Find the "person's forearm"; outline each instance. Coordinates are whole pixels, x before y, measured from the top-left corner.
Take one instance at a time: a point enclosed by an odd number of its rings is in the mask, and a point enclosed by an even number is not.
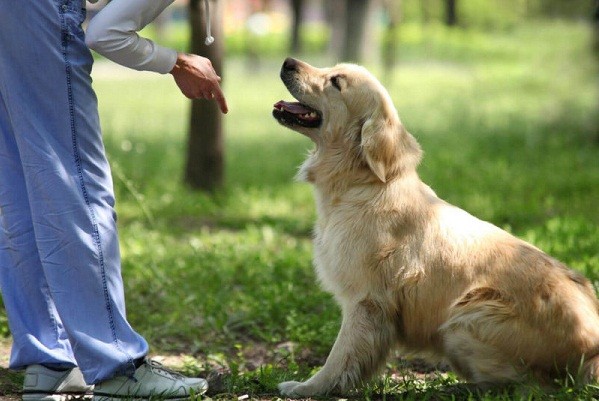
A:
[[[175,50],[163,47],[145,38],[139,36],[137,32],[151,22],[167,7],[175,0],[113,0],[90,21],[86,34],[86,43],[91,48],[107,58],[127,67],[139,70],[153,71],[165,74],[172,70],[177,60],[177,54]]]

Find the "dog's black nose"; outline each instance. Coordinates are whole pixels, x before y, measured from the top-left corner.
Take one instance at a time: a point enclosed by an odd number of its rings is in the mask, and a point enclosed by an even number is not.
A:
[[[283,68],[282,66],[283,71],[296,71],[298,66],[298,62],[296,59],[289,57],[284,61],[283,66]]]

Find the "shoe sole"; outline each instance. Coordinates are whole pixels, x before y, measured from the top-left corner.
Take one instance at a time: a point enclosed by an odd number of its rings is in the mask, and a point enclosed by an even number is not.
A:
[[[177,401],[190,400],[192,397],[191,395],[185,396],[175,396],[167,397],[159,395],[145,396],[140,396],[124,395],[120,396],[110,395],[94,395],[92,401],[141,401],[152,400]],[[195,393],[192,399],[202,396],[203,393]]]
[[[80,400],[91,401],[94,394],[88,393],[62,393],[58,394],[54,393],[22,393],[22,401],[73,401]]]
[[[208,388],[207,387],[203,389],[199,389],[193,392],[193,395],[182,396],[180,395],[174,395],[170,396],[162,394],[156,394],[147,396],[129,395],[101,394],[94,394],[92,401],[124,401],[122,400],[131,401],[154,400],[177,401],[194,399],[198,397],[202,396],[207,392]]]
[[[95,395],[92,400],[93,401],[142,401],[153,400],[160,401],[158,400],[173,401],[180,401],[189,400],[192,396],[183,397],[179,396],[175,397],[163,397],[156,395],[146,397],[142,397],[129,395],[113,396]],[[198,397],[200,396],[198,393]]]

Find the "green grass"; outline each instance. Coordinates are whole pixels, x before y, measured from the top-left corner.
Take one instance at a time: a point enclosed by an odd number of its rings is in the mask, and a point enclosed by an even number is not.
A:
[[[113,166],[129,321],[151,342],[153,354],[187,354],[181,369],[188,373],[227,372],[214,388],[213,398],[230,399],[246,394],[259,399],[277,398],[276,385],[280,380],[305,379],[324,362],[339,327],[340,313],[331,297],[318,288],[311,266],[312,248],[310,237],[315,214],[311,188],[292,179],[311,144],[309,140],[279,126],[270,116],[272,103],[290,97],[277,77],[284,56],[267,56],[257,68],[249,68],[245,59],[233,56],[226,60],[224,87],[231,111],[225,118],[226,154],[226,184],[215,196],[194,192],[182,185],[188,106],[169,76],[101,74],[95,78],[107,151]],[[426,151],[420,175],[441,197],[520,236],[581,271],[599,287],[599,151],[596,66],[590,52],[590,30],[583,24],[555,22],[527,24],[494,34],[409,25],[402,28],[399,65],[393,71],[383,71],[377,63],[365,64],[387,85],[407,129],[416,136]],[[434,374],[423,381],[404,360],[391,360],[383,375],[352,396],[356,398],[407,400],[438,399],[488,400],[593,399],[594,387],[564,386],[549,396],[537,388],[502,390],[486,395],[473,394],[451,374]],[[311,52],[304,59],[320,67],[334,63],[329,57]],[[6,328],[4,317],[0,314],[0,334]]]

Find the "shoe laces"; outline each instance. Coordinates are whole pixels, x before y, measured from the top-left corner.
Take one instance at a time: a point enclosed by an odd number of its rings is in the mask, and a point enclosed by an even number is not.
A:
[[[145,359],[145,364],[147,364],[152,372],[158,372],[166,375],[171,378],[176,380],[180,380],[185,378],[185,376],[179,373],[167,368],[162,364],[152,359]]]

